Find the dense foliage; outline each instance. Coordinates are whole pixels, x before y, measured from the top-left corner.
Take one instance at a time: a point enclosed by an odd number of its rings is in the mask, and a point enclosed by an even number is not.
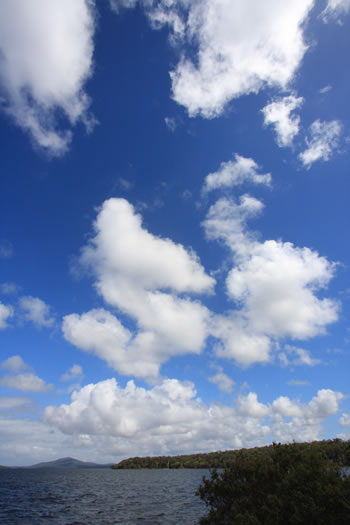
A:
[[[345,475],[341,465],[349,464],[349,442],[336,440],[307,444],[274,445],[270,447],[240,451],[236,454],[234,463],[219,473],[214,469],[211,474],[211,479],[204,479],[197,493],[209,508],[208,516],[200,519],[200,525],[224,525],[228,524],[247,525],[294,525],[298,524],[319,525],[344,525],[350,523],[350,478]]]
[[[217,468],[224,468],[229,466],[235,464],[236,458],[240,455],[242,451],[220,451],[208,453],[201,453],[188,455],[170,456],[146,457],[135,457],[124,460],[117,464],[111,467],[115,469],[134,469],[145,468],[149,469],[178,468],[204,468],[208,469]],[[321,452],[329,459],[341,465],[350,465],[350,441],[337,440],[319,441],[314,442],[311,444],[296,444],[297,448],[310,447]],[[262,454],[269,454],[273,447],[267,446],[268,447],[253,448],[248,450],[244,449],[246,453],[251,455]]]
[[[202,468],[206,469],[213,468],[220,468],[225,466],[231,464],[236,453],[236,451],[227,451],[223,452],[219,451],[218,452],[193,454],[189,455],[169,456],[147,457],[135,457],[124,460],[117,464],[111,467],[115,469],[137,469],[141,468],[152,469],[161,469],[168,468],[172,469],[185,468]]]

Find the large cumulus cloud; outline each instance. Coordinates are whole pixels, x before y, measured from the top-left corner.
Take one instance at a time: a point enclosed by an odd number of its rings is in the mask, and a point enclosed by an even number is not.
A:
[[[90,351],[102,358],[121,373],[143,377],[158,376],[160,364],[172,356],[189,352],[200,353],[208,336],[209,310],[199,302],[191,298],[189,294],[211,293],[215,282],[205,271],[194,252],[170,240],[154,236],[143,227],[141,218],[130,203],[123,199],[110,199],[103,204],[96,221],[94,236],[82,251],[79,263],[93,273],[97,290],[108,305],[118,309],[135,320],[137,325],[136,332],[128,331],[114,314],[103,309],[95,310],[81,314],[72,314],[64,317],[63,330],[65,338],[83,350]]]

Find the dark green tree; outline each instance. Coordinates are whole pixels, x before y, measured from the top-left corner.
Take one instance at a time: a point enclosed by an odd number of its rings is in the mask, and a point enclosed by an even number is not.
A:
[[[321,448],[305,444],[275,445],[271,447],[238,453],[234,464],[220,472],[213,470],[210,479],[203,478],[203,482],[198,491],[200,498],[204,500],[209,510],[208,516],[201,518],[200,525],[277,525],[281,524],[286,525],[346,525],[350,524],[350,478],[346,476],[339,464],[329,459]]]

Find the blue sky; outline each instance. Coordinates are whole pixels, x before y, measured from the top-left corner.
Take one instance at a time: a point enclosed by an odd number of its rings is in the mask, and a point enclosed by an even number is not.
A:
[[[68,455],[87,460],[116,461],[128,456],[188,453],[264,445],[273,441],[289,442],[350,436],[349,365],[349,251],[347,243],[350,123],[348,100],[350,77],[346,62],[350,41],[349,0],[269,0],[262,5],[258,0],[102,0],[13,1],[0,6],[1,187],[0,194],[0,464],[23,465]]]

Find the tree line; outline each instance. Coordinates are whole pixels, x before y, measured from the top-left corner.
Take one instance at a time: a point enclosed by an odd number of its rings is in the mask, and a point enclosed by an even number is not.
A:
[[[234,464],[243,452],[253,458],[257,456],[268,457],[273,449],[274,445],[246,449],[222,451],[184,455],[170,456],[162,456],[134,457],[126,459],[112,466],[113,469],[171,469],[188,468],[217,469],[226,468]],[[342,466],[350,466],[350,441],[343,441],[338,438],[333,440],[315,441],[311,443],[294,443],[295,448],[299,450],[308,449],[316,450],[325,455],[329,460],[333,461]],[[288,445],[281,445],[282,447]]]

